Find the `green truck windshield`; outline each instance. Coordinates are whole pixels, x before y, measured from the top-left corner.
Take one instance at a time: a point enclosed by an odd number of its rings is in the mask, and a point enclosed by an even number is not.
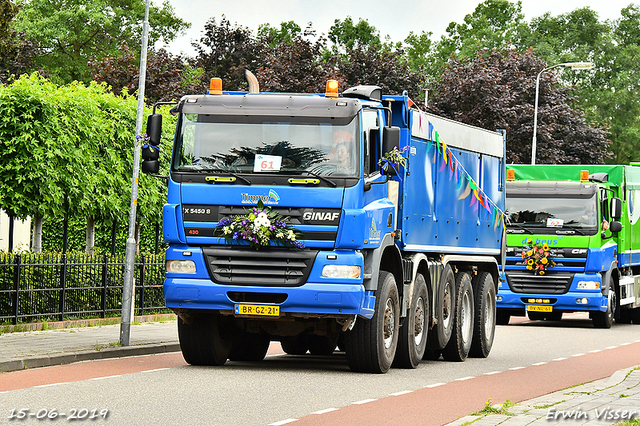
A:
[[[577,234],[593,235],[597,232],[599,223],[597,209],[597,202],[595,194],[588,198],[570,198],[528,197],[516,197],[509,195],[506,200],[507,214],[507,225],[510,232],[515,234],[519,230],[529,230],[533,233],[560,233],[572,230]]]
[[[357,117],[346,124],[342,125],[332,123],[330,118],[307,118],[288,121],[282,117],[273,118],[258,116],[220,116],[200,114],[182,114],[177,135],[173,170],[182,172],[197,171],[227,172],[248,174],[273,173],[285,172],[291,174],[309,172],[324,176],[341,176],[350,177],[358,175],[358,123]]]

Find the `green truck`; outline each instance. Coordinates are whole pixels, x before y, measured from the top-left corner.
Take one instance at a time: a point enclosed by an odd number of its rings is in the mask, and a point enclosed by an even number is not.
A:
[[[497,298],[497,324],[508,324],[511,316],[527,316],[532,320],[560,320],[565,312],[589,312],[595,328],[610,328],[614,322],[640,324],[640,167],[631,165],[509,165],[507,169],[506,227],[507,241],[504,273],[506,278],[499,287]]]

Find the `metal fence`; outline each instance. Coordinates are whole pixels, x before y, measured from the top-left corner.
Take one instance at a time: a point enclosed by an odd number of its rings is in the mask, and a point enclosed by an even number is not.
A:
[[[61,320],[79,318],[117,316],[122,307],[122,294],[125,256],[103,255],[97,256],[65,254],[8,254],[0,253],[0,323],[8,323],[31,322],[35,320]],[[136,256],[134,272],[135,286],[135,313],[139,315],[144,313],[165,311],[165,306],[162,289],[164,277],[164,254]]]

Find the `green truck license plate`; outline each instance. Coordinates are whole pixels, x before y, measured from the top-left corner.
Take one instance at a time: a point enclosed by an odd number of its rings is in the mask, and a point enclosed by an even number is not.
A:
[[[239,304],[235,304],[235,314],[242,315],[247,315],[270,316],[279,316],[279,306],[265,305],[255,305]]]
[[[527,308],[528,311],[541,312],[552,312],[552,306],[529,305],[528,305]]]

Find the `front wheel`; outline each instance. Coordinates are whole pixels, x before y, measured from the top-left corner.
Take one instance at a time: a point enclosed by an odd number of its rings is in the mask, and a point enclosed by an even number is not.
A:
[[[409,311],[400,330],[397,352],[393,365],[402,368],[416,368],[423,358],[425,352],[427,340],[429,307],[428,294],[425,280],[423,275],[418,273],[415,278],[413,294]]]
[[[451,338],[449,342],[443,350],[443,356],[446,361],[464,361],[467,357],[471,347],[473,331],[474,313],[474,301],[473,292],[470,275],[466,272],[459,272],[456,278],[456,294],[453,327]]]
[[[394,276],[388,271],[380,271],[378,278],[378,289],[375,302],[375,312],[371,320],[358,320],[351,331],[345,334],[345,344],[348,363],[352,371],[374,373],[384,373],[388,371],[394,359],[398,342],[399,316],[399,296]]]
[[[228,336],[229,332],[229,328],[233,326],[223,319],[220,314],[201,314],[193,317],[190,324],[185,323],[179,316],[178,321],[178,334],[182,353],[186,362],[192,365],[224,365],[228,358],[232,347],[233,339]]]
[[[592,319],[595,328],[610,328],[613,324],[617,307],[617,299],[613,277],[610,280],[608,295],[607,299],[607,310],[604,312],[598,311],[593,313]]]

